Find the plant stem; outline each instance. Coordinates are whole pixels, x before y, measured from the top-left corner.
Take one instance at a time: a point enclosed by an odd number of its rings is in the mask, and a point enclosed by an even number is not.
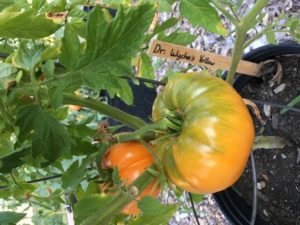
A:
[[[82,98],[73,94],[63,93],[63,103],[66,104],[78,105],[92,109],[100,113],[119,121],[135,129],[138,129],[146,125],[146,122],[139,118],[140,117],[133,116],[123,111],[111,106],[96,100],[92,99],[88,99]],[[34,87],[21,87],[19,88],[14,88],[14,92],[18,95],[31,95],[32,92]],[[47,89],[43,88],[39,89],[39,94],[44,97],[47,97],[48,93],[47,94]]]
[[[156,177],[147,171],[146,171],[133,182],[133,184],[128,187],[129,191],[122,191],[116,196],[109,201],[109,202],[104,205],[91,216],[83,221],[80,225],[102,225],[109,224],[114,215],[118,214],[129,202],[135,199],[135,194],[131,191],[130,190],[136,187],[140,194],[150,183],[150,182]],[[154,169],[154,166],[150,167],[150,168]]]
[[[235,39],[233,52],[232,59],[228,73],[226,79],[227,82],[232,85],[234,80],[234,78],[239,62],[242,57],[243,51],[243,47],[244,39],[246,35],[246,32],[242,31],[241,30],[237,28],[236,31],[236,39]]]
[[[166,132],[169,128],[169,124],[170,122],[166,119],[165,118],[163,119],[148,125],[142,127],[134,132],[130,133],[126,133],[118,135],[117,136],[117,141],[119,142],[123,142],[133,140],[141,140],[139,139],[146,140],[154,140],[156,137],[156,132]]]
[[[243,50],[243,46],[246,34],[247,34],[248,30],[252,27],[255,20],[257,16],[261,11],[267,4],[269,0],[258,0],[252,8],[241,20],[236,26],[236,38],[234,46],[231,64],[228,73],[226,80],[229,84],[233,85],[234,78],[238,64],[242,56]]]
[[[30,78],[33,85],[35,97],[36,103],[40,103],[39,87],[39,85],[35,76],[35,74],[34,69],[31,69],[30,72]]]
[[[63,103],[66,104],[78,105],[92,109],[112,118],[117,120],[133,128],[137,129],[144,126],[147,123],[141,119],[135,116],[133,116],[123,111],[96,100],[92,99],[86,99],[70,94],[64,93],[63,96]]]

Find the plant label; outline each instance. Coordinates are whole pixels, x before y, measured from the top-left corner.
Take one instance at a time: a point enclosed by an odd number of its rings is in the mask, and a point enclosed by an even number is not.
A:
[[[152,42],[152,43],[148,52],[149,55],[155,56],[163,58],[170,60],[192,64],[206,67],[211,70],[218,70],[216,69],[228,70],[230,66],[231,61],[231,57],[228,57],[215,54],[209,52],[201,51],[189,48],[182,46],[169,43],[161,41],[156,40]],[[259,67],[258,64],[247,61],[241,60],[238,65],[237,70],[238,73],[254,76],[258,76]]]

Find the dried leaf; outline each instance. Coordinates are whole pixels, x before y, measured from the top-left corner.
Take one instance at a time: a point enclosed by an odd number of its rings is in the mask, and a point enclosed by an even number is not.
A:
[[[245,104],[249,106],[250,106],[250,107],[257,118],[263,125],[264,123],[265,125],[266,121],[262,119],[260,112],[256,104],[250,100],[248,99],[243,98]]]

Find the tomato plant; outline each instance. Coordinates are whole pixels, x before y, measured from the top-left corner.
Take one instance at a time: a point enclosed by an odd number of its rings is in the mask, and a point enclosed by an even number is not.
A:
[[[176,210],[177,204],[164,210],[165,206],[141,196],[145,194],[156,196],[158,191],[153,181],[156,177],[144,169],[154,162],[139,144],[130,142],[124,145],[140,146],[132,149],[137,158],[133,159],[123,153],[114,154],[113,146],[106,158],[105,166],[113,168],[117,166],[125,186],[119,187],[113,196],[100,196],[98,183],[103,181],[94,163],[107,144],[115,144],[126,153],[127,149],[116,141],[133,140],[156,141],[154,149],[163,162],[156,173],[164,178],[163,167],[173,183],[184,189],[199,193],[217,191],[231,184],[240,174],[252,144],[252,133],[249,116],[240,98],[229,86],[214,78],[197,79],[192,75],[183,76],[169,83],[154,105],[153,123],[148,124],[142,119],[106,104],[105,97],[118,97],[129,105],[133,104],[134,97],[128,79],[136,80],[141,77],[153,80],[155,69],[147,50],[153,39],[184,45],[191,44],[198,36],[178,30],[183,17],[195,27],[201,26],[207,30],[225,36],[227,32],[218,13],[223,13],[229,21],[233,23],[236,40],[227,83],[232,83],[236,68],[241,57],[247,32],[262,19],[262,8],[267,5],[268,0],[257,0],[252,9],[242,18],[238,14],[242,1],[237,6],[231,5],[229,13],[224,9],[231,1],[212,0],[202,1],[189,0],[129,1],[106,0],[104,5],[98,3],[103,1],[21,0],[17,1],[1,1],[0,7],[0,198],[8,202],[14,200],[13,205],[33,206],[37,212],[41,208],[47,208],[47,212],[65,210],[65,205],[69,205],[77,224],[83,225],[98,224],[118,224],[118,214],[131,201],[130,212],[137,213],[136,203],[141,204],[143,214],[135,217],[121,217],[129,224],[165,224]],[[128,134],[114,142],[99,131],[97,126],[104,115],[134,129],[133,134]],[[16,223],[24,217],[26,213],[4,212],[0,211],[0,224]],[[162,23],[152,19],[161,12],[170,12],[177,7],[181,16],[170,18]],[[298,18],[290,18],[283,27],[291,29],[291,33],[297,35]],[[267,33],[270,38],[274,29],[279,27],[281,20],[275,25],[271,24],[264,30],[258,29],[257,38]],[[85,108],[78,117],[69,116],[67,104]],[[143,192],[136,198],[128,189],[133,186]],[[91,90],[95,95],[76,95],[76,90]],[[254,41],[256,37],[248,39],[246,45]],[[123,167],[124,159],[131,164]],[[104,97],[99,94],[103,91],[108,95]],[[204,88],[209,90],[202,94]]]
[[[172,182],[185,190],[200,194],[217,192],[222,190],[233,184],[241,175],[246,165],[248,157],[251,151],[254,139],[254,129],[251,117],[242,99],[239,95],[228,83],[205,72],[199,73],[192,73],[181,75],[168,83],[163,92],[156,100],[153,107],[153,120],[156,121],[165,117],[167,118],[174,117],[181,122],[179,133],[173,137],[158,143],[158,150],[160,153],[164,167],[169,177]]]
[[[106,168],[117,168],[120,177],[122,181],[127,186],[131,184],[135,180],[149,167],[154,163],[153,158],[148,149],[141,143],[137,141],[129,141],[131,142],[126,142],[112,145],[109,149],[106,155],[103,160],[103,166]],[[139,194],[136,200],[140,200],[143,196],[151,196],[156,197],[160,190],[159,186],[156,179],[155,179]],[[137,201],[133,201],[123,208],[122,213],[127,214],[139,214],[140,212],[137,205]],[[152,148],[149,144],[149,149]]]

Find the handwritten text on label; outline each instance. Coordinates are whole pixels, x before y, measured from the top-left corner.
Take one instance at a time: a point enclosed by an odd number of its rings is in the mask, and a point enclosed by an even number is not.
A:
[[[156,56],[180,62],[184,62],[197,65],[201,65],[215,70],[218,69],[228,70],[231,62],[231,58],[229,57],[222,56],[208,52],[200,51],[182,46],[164,42],[155,40],[150,47],[149,52],[150,55]],[[247,75],[257,76],[258,70],[259,69],[258,64],[246,61],[241,60],[238,66],[237,71],[238,73],[249,74]]]

